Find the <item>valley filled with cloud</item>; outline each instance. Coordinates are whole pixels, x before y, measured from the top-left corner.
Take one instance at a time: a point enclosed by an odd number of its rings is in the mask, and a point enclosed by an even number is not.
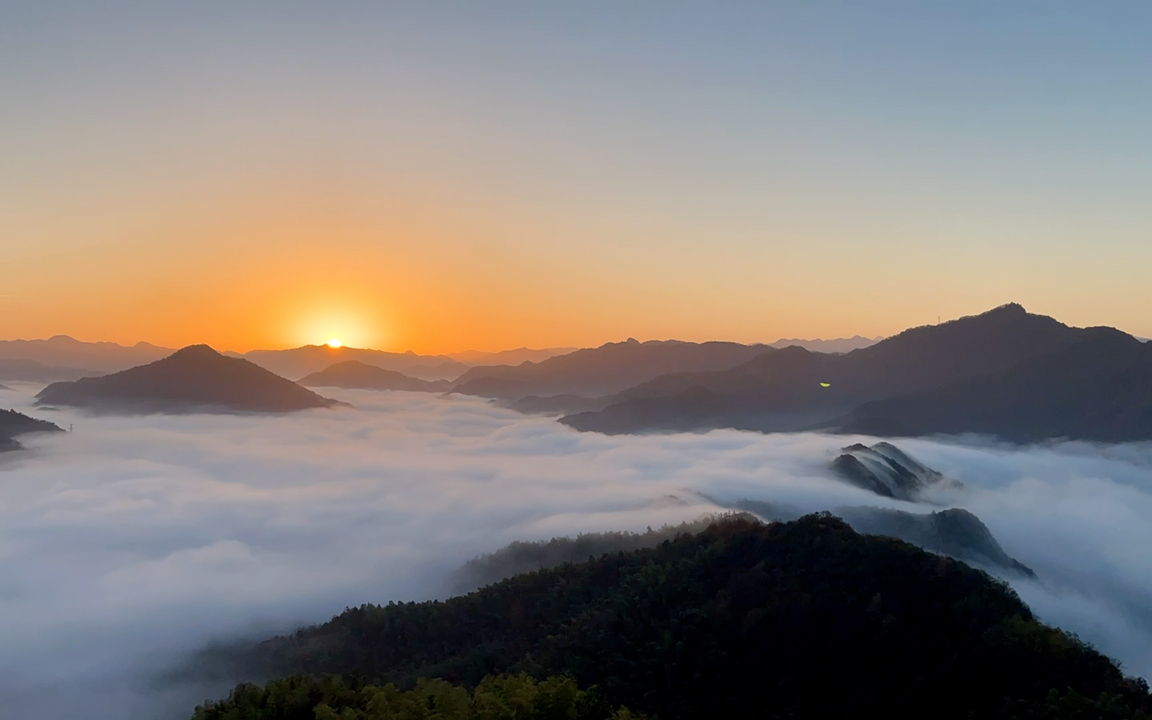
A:
[[[173,680],[191,655],[210,644],[263,637],[327,619],[350,605],[443,597],[450,574],[466,560],[518,540],[535,540],[595,531],[645,529],[699,518],[737,500],[769,501],[807,512],[864,504],[923,512],[959,506],[976,513],[1010,555],[1036,571],[1037,579],[1006,578],[1043,620],[1075,633],[1140,676],[1152,671],[1152,464],[1152,446],[1073,443],[1017,448],[967,439],[895,441],[919,460],[964,486],[933,490],[918,503],[882,498],[836,479],[827,464],[856,437],[726,431],[639,436],[578,433],[547,417],[522,415],[476,398],[403,392],[325,391],[351,407],[322,408],[286,415],[177,415],[95,416],[33,407],[34,386],[13,385],[0,393],[0,404],[74,429],[71,434],[28,436],[25,450],[0,459],[0,704],[19,718],[187,718],[198,701],[225,694],[234,681]]]

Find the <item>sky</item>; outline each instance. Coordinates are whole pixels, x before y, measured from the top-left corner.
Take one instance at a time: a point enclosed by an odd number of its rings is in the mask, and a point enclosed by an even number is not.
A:
[[[803,512],[882,505],[919,513],[963,506],[981,518],[1007,553],[1035,571],[1035,582],[1014,574],[1005,578],[1043,621],[1071,631],[1121,663],[1127,673],[1152,678],[1152,475],[1152,446],[1071,443],[1015,448],[923,440],[899,440],[899,447],[964,487],[929,488],[918,503],[883,498],[834,478],[828,464],[852,438],[812,434],[764,434],[727,430],[669,435],[611,436],[576,432],[546,417],[525,416],[464,395],[330,390],[350,405],[275,416],[236,415],[92,416],[74,410],[36,411],[74,432],[23,436],[32,453],[6,453],[0,466],[0,709],[23,720],[185,720],[204,698],[222,698],[239,678],[225,676],[201,685],[186,658],[210,644],[258,640],[326,619],[352,605],[445,597],[461,563],[513,541],[672,525],[721,511],[703,495],[727,504],[748,498]],[[0,403],[31,412],[36,384],[0,391]]]
[[[1150,337],[1152,142],[1151,6],[1138,2],[738,3],[69,2],[0,0],[0,338],[32,338],[64,333],[82,339],[178,346],[199,341],[234,350],[325,342],[419,352],[590,345],[627,338],[770,342],[782,337],[877,336],[1014,302],[1074,325],[1109,325]]]

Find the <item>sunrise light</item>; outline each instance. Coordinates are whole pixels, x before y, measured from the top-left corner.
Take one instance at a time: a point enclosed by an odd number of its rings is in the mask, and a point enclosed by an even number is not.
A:
[[[333,338],[327,342],[327,346],[332,349],[338,349],[342,347],[342,342],[338,339]]]

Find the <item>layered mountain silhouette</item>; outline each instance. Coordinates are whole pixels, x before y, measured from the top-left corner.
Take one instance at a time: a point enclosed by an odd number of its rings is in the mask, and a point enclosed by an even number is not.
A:
[[[62,432],[62,429],[53,423],[33,418],[13,410],[0,410],[0,451],[8,451],[21,449],[21,444],[16,440],[17,436],[34,433],[51,432]]]
[[[542,348],[538,349],[524,347],[514,349],[494,352],[474,351],[466,351],[448,355],[454,360],[472,366],[509,365],[518,365],[524,362],[540,362],[555,356],[571,353],[579,349],[575,347]]]
[[[100,412],[246,412],[273,413],[332,406],[337,403],[242,359],[225,357],[206,345],[192,345],[156,362],[105,376],[51,384],[37,395],[38,404],[76,406]]]
[[[772,348],[762,345],[744,345],[726,342],[693,343],[676,341],[656,341],[640,342],[630,339],[624,342],[611,343],[550,358],[538,363],[526,362],[516,366],[490,366],[473,368],[458,378],[454,391],[460,393],[509,400],[518,400],[525,397],[572,396],[587,398],[614,393],[664,374],[676,372],[722,370],[741,364],[761,354],[775,352]]]
[[[413,352],[395,353],[376,350],[346,347],[334,348],[324,345],[309,345],[296,348],[281,350],[256,350],[237,355],[281,376],[296,379],[321,371],[337,363],[354,360],[370,365],[402,373],[411,377],[428,380],[455,379],[467,370],[469,366],[444,355],[429,356],[417,354]]]
[[[392,390],[434,392],[448,391],[451,387],[451,383],[447,381],[427,381],[357,361],[345,361],[333,365],[319,372],[308,375],[297,382],[302,385],[312,387],[334,387],[355,389]]]
[[[830,423],[828,427],[842,432],[895,436],[974,433],[990,435],[1012,442],[1025,443],[1058,438],[1069,438],[1108,442],[1138,441],[1152,438],[1152,346],[1111,328],[1093,328],[1079,341],[1057,352],[1027,361],[1002,372],[969,379],[938,388],[863,404],[846,416]]]
[[[1109,441],[1152,438],[1147,379],[1152,373],[1152,347],[1116,330],[1105,328],[1072,328],[1046,316],[1031,314],[1011,303],[985,313],[936,325],[911,329],[869,347],[841,355],[813,353],[796,346],[768,353],[727,370],[666,374],[602,400],[603,409],[569,415],[561,421],[577,429],[610,433],[705,429],[723,427],[767,431],[827,430],[878,435],[920,435],[936,433],[985,433],[1020,442],[1068,436]]]
[[[71,372],[87,372],[94,374],[114,372],[154,361],[173,353],[172,349],[160,347],[144,342],[131,346],[124,346],[109,342],[83,342],[65,335],[59,335],[46,339],[0,341],[0,361],[32,361],[40,365],[62,367]],[[70,379],[66,377],[57,377],[53,380]],[[26,379],[21,377],[12,377],[8,379]]]
[[[769,346],[780,349],[792,346],[798,346],[813,352],[834,353],[844,353],[870,346],[884,339],[879,337],[874,339],[857,335],[850,338],[825,339],[802,339],[796,338],[780,339]]]
[[[47,365],[36,360],[26,359],[12,359],[0,358],[0,379],[11,381],[40,382],[51,382],[75,380],[84,377],[91,377],[103,375],[104,371],[99,371],[65,366]]]

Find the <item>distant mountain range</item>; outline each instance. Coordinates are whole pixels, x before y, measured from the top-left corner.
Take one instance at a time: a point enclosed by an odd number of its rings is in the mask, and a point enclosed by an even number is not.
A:
[[[703,429],[723,427],[767,431],[825,430],[885,436],[911,436],[941,433],[981,433],[1021,442],[1065,437],[1109,441],[1152,439],[1152,347],[1112,328],[1072,328],[1048,317],[1027,313],[1020,305],[1009,304],[985,313],[940,324],[911,329],[873,345],[841,355],[813,353],[796,346],[764,354],[728,370],[667,374],[599,401],[601,408],[564,417],[561,421],[577,429],[611,433]]]
[[[400,353],[346,347],[334,348],[324,345],[309,345],[303,347],[281,350],[256,350],[241,354],[231,354],[236,357],[241,357],[277,374],[292,379],[297,379],[323,370],[339,362],[354,361],[402,373],[411,377],[428,380],[455,379],[470,367],[444,355],[429,356],[417,354],[411,351]]]
[[[884,338],[878,337],[874,339],[857,335],[850,338],[843,338],[827,340],[817,339],[812,340],[798,339],[781,339],[769,345],[778,349],[793,346],[798,346],[813,352],[834,353],[844,353],[871,346]]]
[[[106,376],[51,384],[37,395],[38,405],[80,407],[99,412],[128,413],[175,412],[242,412],[275,413],[335,405],[333,401],[243,359],[225,357],[204,344],[183,349],[161,360]]]
[[[515,349],[495,352],[467,351],[456,353],[449,353],[449,357],[459,362],[470,366],[491,365],[516,365],[526,362],[540,362],[554,356],[567,354],[580,349],[575,347],[566,347],[535,349],[523,347]]]
[[[171,354],[174,350],[140,342],[133,346],[124,346],[109,342],[83,342],[64,335],[58,335],[45,340],[14,340],[0,341],[0,361],[31,361],[40,365],[55,366],[62,372],[91,372],[99,374],[117,371],[154,361]],[[19,372],[27,372],[18,364],[9,366]],[[6,374],[1,379],[10,380],[24,379]],[[0,372],[6,365],[0,364]]]
[[[0,378],[9,381],[42,382],[50,382],[74,380],[84,377],[92,377],[107,374],[102,371],[55,365],[47,365],[38,361],[29,359],[6,359],[0,358]]]
[[[335,387],[353,389],[394,390],[409,391],[440,392],[449,390],[452,385],[447,380],[427,381],[411,377],[398,372],[352,360],[335,364],[319,372],[309,374],[297,382],[302,385],[310,387]]]
[[[656,341],[640,342],[630,339],[624,342],[609,343],[596,348],[583,349],[536,363],[528,362],[515,366],[490,366],[473,368],[458,378],[453,392],[515,401],[528,396],[570,395],[588,397],[614,393],[666,373],[715,370],[728,368],[774,350],[768,346],[718,342],[695,343],[675,341]]]

